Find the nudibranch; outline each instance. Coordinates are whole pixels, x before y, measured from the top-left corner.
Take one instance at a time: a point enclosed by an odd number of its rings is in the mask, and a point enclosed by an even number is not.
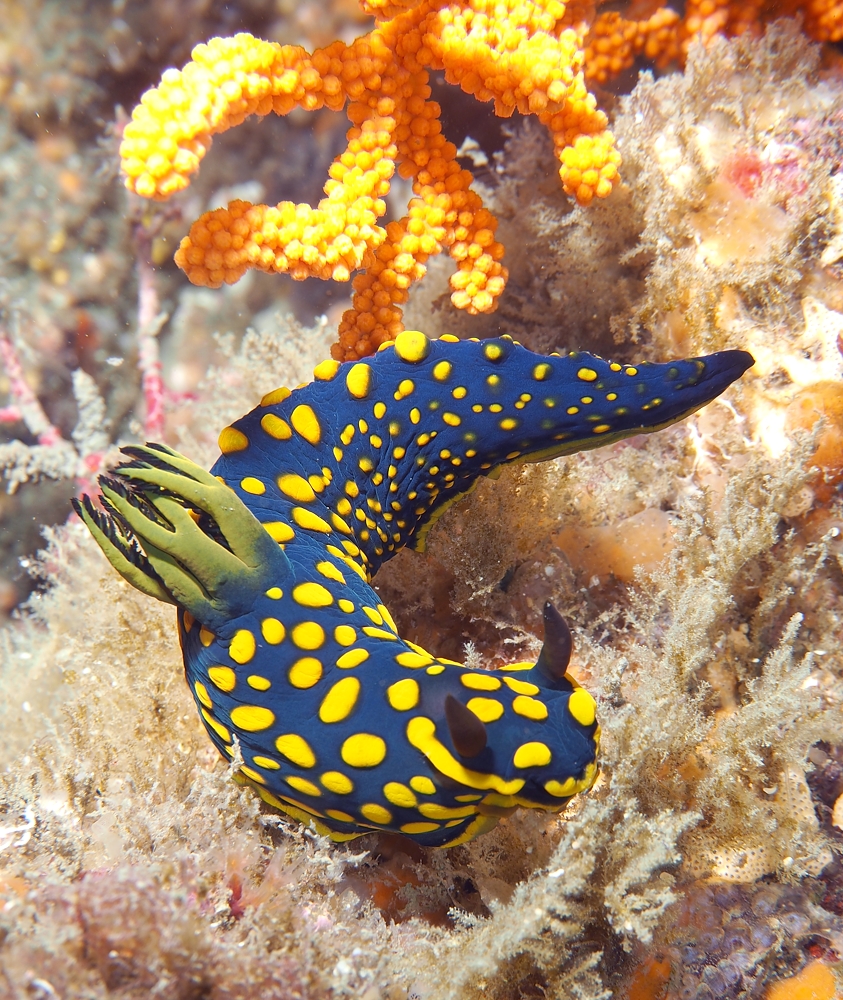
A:
[[[407,543],[422,551],[430,527],[448,506],[505,463],[545,460],[669,425],[709,402],[746,371],[754,359],[740,350],[662,364],[617,364],[586,353],[536,355],[507,337],[474,342],[405,331],[366,361],[319,363],[311,384],[267,393],[258,407],[221,432],[221,456],[209,473],[160,443],[123,448],[127,460],[101,481],[101,510],[86,496],[74,506],[115,568],[141,592],[176,605],[187,680],[210,738],[225,757],[243,754],[239,773],[268,804],[340,842],[374,831],[397,831],[426,846],[447,847],[473,839],[518,806],[555,812],[595,782],[599,736],[595,701],[567,672],[572,640],[566,623],[549,603],[544,610],[545,640],[538,661],[493,671],[467,668],[403,640],[370,582],[380,565]]]

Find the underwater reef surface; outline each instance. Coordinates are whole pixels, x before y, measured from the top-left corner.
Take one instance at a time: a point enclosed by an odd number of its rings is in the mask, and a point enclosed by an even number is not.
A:
[[[510,279],[496,314],[469,317],[450,306],[447,262],[437,257],[405,306],[405,324],[433,335],[511,335],[537,351],[588,349],[624,361],[688,356],[727,347],[751,350],[757,365],[724,396],[678,426],[583,455],[505,471],[441,518],[423,555],[404,551],[375,578],[402,634],[443,656],[490,668],[536,656],[544,601],[554,601],[575,630],[574,675],[597,697],[603,734],[601,778],[560,817],[518,812],[472,844],[437,852],[375,834],[338,848],[274,814],[234,781],[203,733],[184,682],[173,612],[140,595],[116,576],[66,506],[117,443],[145,435],[155,365],[137,357],[155,343],[162,363],[162,436],[205,467],[215,459],[217,432],[277,385],[302,383],[328,354],[346,295],[342,287],[255,274],[223,291],[190,288],[169,260],[191,218],[227,200],[243,177],[265,189],[247,197],[311,199],[342,139],[331,117],[243,125],[218,141],[183,201],[157,210],[125,197],[115,174],[114,102],[130,107],[167,65],[184,63],[195,41],[239,30],[311,46],[364,31],[356,4],[211,3],[161,0],[145,4],[0,3],[8,30],[0,47],[0,295],[4,377],[18,415],[4,417],[0,457],[15,491],[0,498],[6,626],[0,635],[0,997],[318,998],[727,997],[834,997],[843,942],[843,658],[841,651],[843,424],[843,82],[792,22],[774,23],[764,35],[691,49],[684,72],[642,77],[614,105],[611,125],[623,156],[622,181],[609,198],[581,209],[562,194],[551,142],[535,123],[513,119],[476,161],[476,185],[497,217]],[[473,105],[467,135],[490,125]],[[152,31],[177,13],[178,30]]]

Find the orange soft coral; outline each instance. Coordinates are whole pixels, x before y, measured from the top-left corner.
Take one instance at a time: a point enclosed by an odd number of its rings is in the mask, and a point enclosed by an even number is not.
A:
[[[673,62],[682,63],[690,45],[699,40],[703,45],[719,34],[733,37],[758,28],[769,20],[786,15],[802,15],[807,35],[816,41],[831,42],[843,41],[843,0],[713,0],[687,0],[683,17],[669,7],[656,8],[646,19],[636,19],[629,10],[626,17],[617,11],[604,12],[595,18],[589,30],[585,52],[585,78],[602,84],[631,66],[639,55],[661,67]]]
[[[381,19],[371,32],[348,45],[338,42],[309,54],[302,47],[265,42],[245,33],[199,45],[184,70],[167,70],[158,87],[145,93],[125,130],[121,151],[127,187],[144,197],[164,199],[187,185],[214,137],[252,114],[287,113],[295,107],[341,109],[348,101],[348,146],[331,167],[323,198],[316,207],[283,202],[273,208],[239,201],[200,217],[183,240],[175,259],[194,283],[215,287],[236,281],[249,268],[288,273],[297,280],[314,276],[346,281],[356,269],[352,307],[343,317],[335,357],[342,360],[362,357],[398,334],[409,285],[424,275],[427,258],[447,247],[458,268],[451,281],[453,305],[472,314],[493,311],[506,282],[502,245],[495,240],[497,221],[470,188],[472,175],[457,164],[455,146],[442,136],[439,105],[429,100],[428,70],[444,69],[447,80],[484,101],[494,101],[496,114],[536,113],[553,134],[563,186],[583,204],[608,195],[618,178],[619,157],[605,116],[586,89],[583,77],[583,26],[565,24],[565,5],[557,0],[368,0],[364,7]],[[378,223],[396,164],[401,175],[412,180],[414,194],[405,217],[382,228]]]

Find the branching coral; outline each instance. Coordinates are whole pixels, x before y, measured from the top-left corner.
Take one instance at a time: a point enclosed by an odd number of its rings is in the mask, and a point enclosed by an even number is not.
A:
[[[783,3],[769,0],[691,0],[685,6],[683,17],[670,7],[661,7],[644,19],[627,18],[615,10],[604,12],[597,17],[591,28],[585,53],[585,74],[587,79],[604,82],[630,67],[640,54],[660,67],[677,60],[683,63],[691,45],[698,40],[707,44],[716,34],[734,38],[748,31],[757,34],[759,27],[775,18],[802,13],[806,33],[812,40],[836,42],[843,38],[843,2],[839,0],[787,0]]]
[[[167,70],[159,86],[145,94],[125,130],[121,151],[127,186],[142,196],[162,199],[185,187],[215,136],[251,115],[286,114],[295,108],[340,110],[348,102],[348,147],[333,163],[323,198],[316,207],[283,201],[275,208],[238,201],[198,219],[175,257],[193,283],[215,287],[238,280],[248,268],[287,273],[299,281],[309,277],[347,281],[354,270],[365,269],[355,280],[352,308],[343,316],[335,356],[341,360],[363,356],[397,334],[410,284],[423,276],[427,259],[446,247],[459,268],[451,280],[453,304],[473,314],[493,311],[506,282],[502,245],[495,240],[496,220],[470,188],[473,176],[457,164],[456,147],[442,136],[439,105],[430,100],[429,69],[445,70],[446,79],[482,101],[493,101],[497,115],[536,114],[553,135],[563,186],[583,204],[608,195],[618,178],[619,157],[605,116],[584,86],[581,22],[574,23],[564,3],[516,0],[495,4],[487,0],[416,0],[396,6],[372,5],[380,20],[371,32],[348,45],[340,41],[310,54],[300,47],[263,42],[246,33],[195,47],[192,60],[182,71]],[[396,164],[400,175],[412,180],[414,195],[406,216],[385,226],[379,225]]]

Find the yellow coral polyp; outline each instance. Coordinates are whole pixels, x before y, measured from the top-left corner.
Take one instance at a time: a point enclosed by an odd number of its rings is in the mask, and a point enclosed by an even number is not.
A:
[[[196,220],[174,257],[192,283],[214,287],[237,281],[249,268],[287,273],[299,281],[310,277],[346,281],[354,271],[352,308],[343,315],[333,356],[342,360],[368,355],[402,331],[402,310],[410,285],[425,275],[427,258],[447,248],[458,267],[451,281],[453,305],[472,314],[494,311],[507,279],[502,246],[495,238],[497,221],[470,187],[473,177],[457,163],[455,146],[442,134],[440,105],[430,100],[429,70],[444,70],[447,80],[484,101],[493,101],[498,115],[537,114],[553,133],[563,186],[583,204],[608,195],[618,180],[619,157],[605,117],[584,87],[582,29],[565,23],[566,5],[556,0],[371,0],[363,7],[380,19],[372,31],[351,43],[336,42],[311,54],[301,47],[267,42],[244,33],[197,46],[184,70],[166,70],[158,87],[145,93],[124,131],[121,154],[127,188],[147,198],[165,199],[188,185],[215,136],[252,115],[286,114],[295,108],[341,110],[347,103],[347,147],[331,166],[323,197],[315,207],[284,202],[274,207],[235,201]],[[413,195],[406,216],[383,228],[380,224],[395,169],[412,183]]]

